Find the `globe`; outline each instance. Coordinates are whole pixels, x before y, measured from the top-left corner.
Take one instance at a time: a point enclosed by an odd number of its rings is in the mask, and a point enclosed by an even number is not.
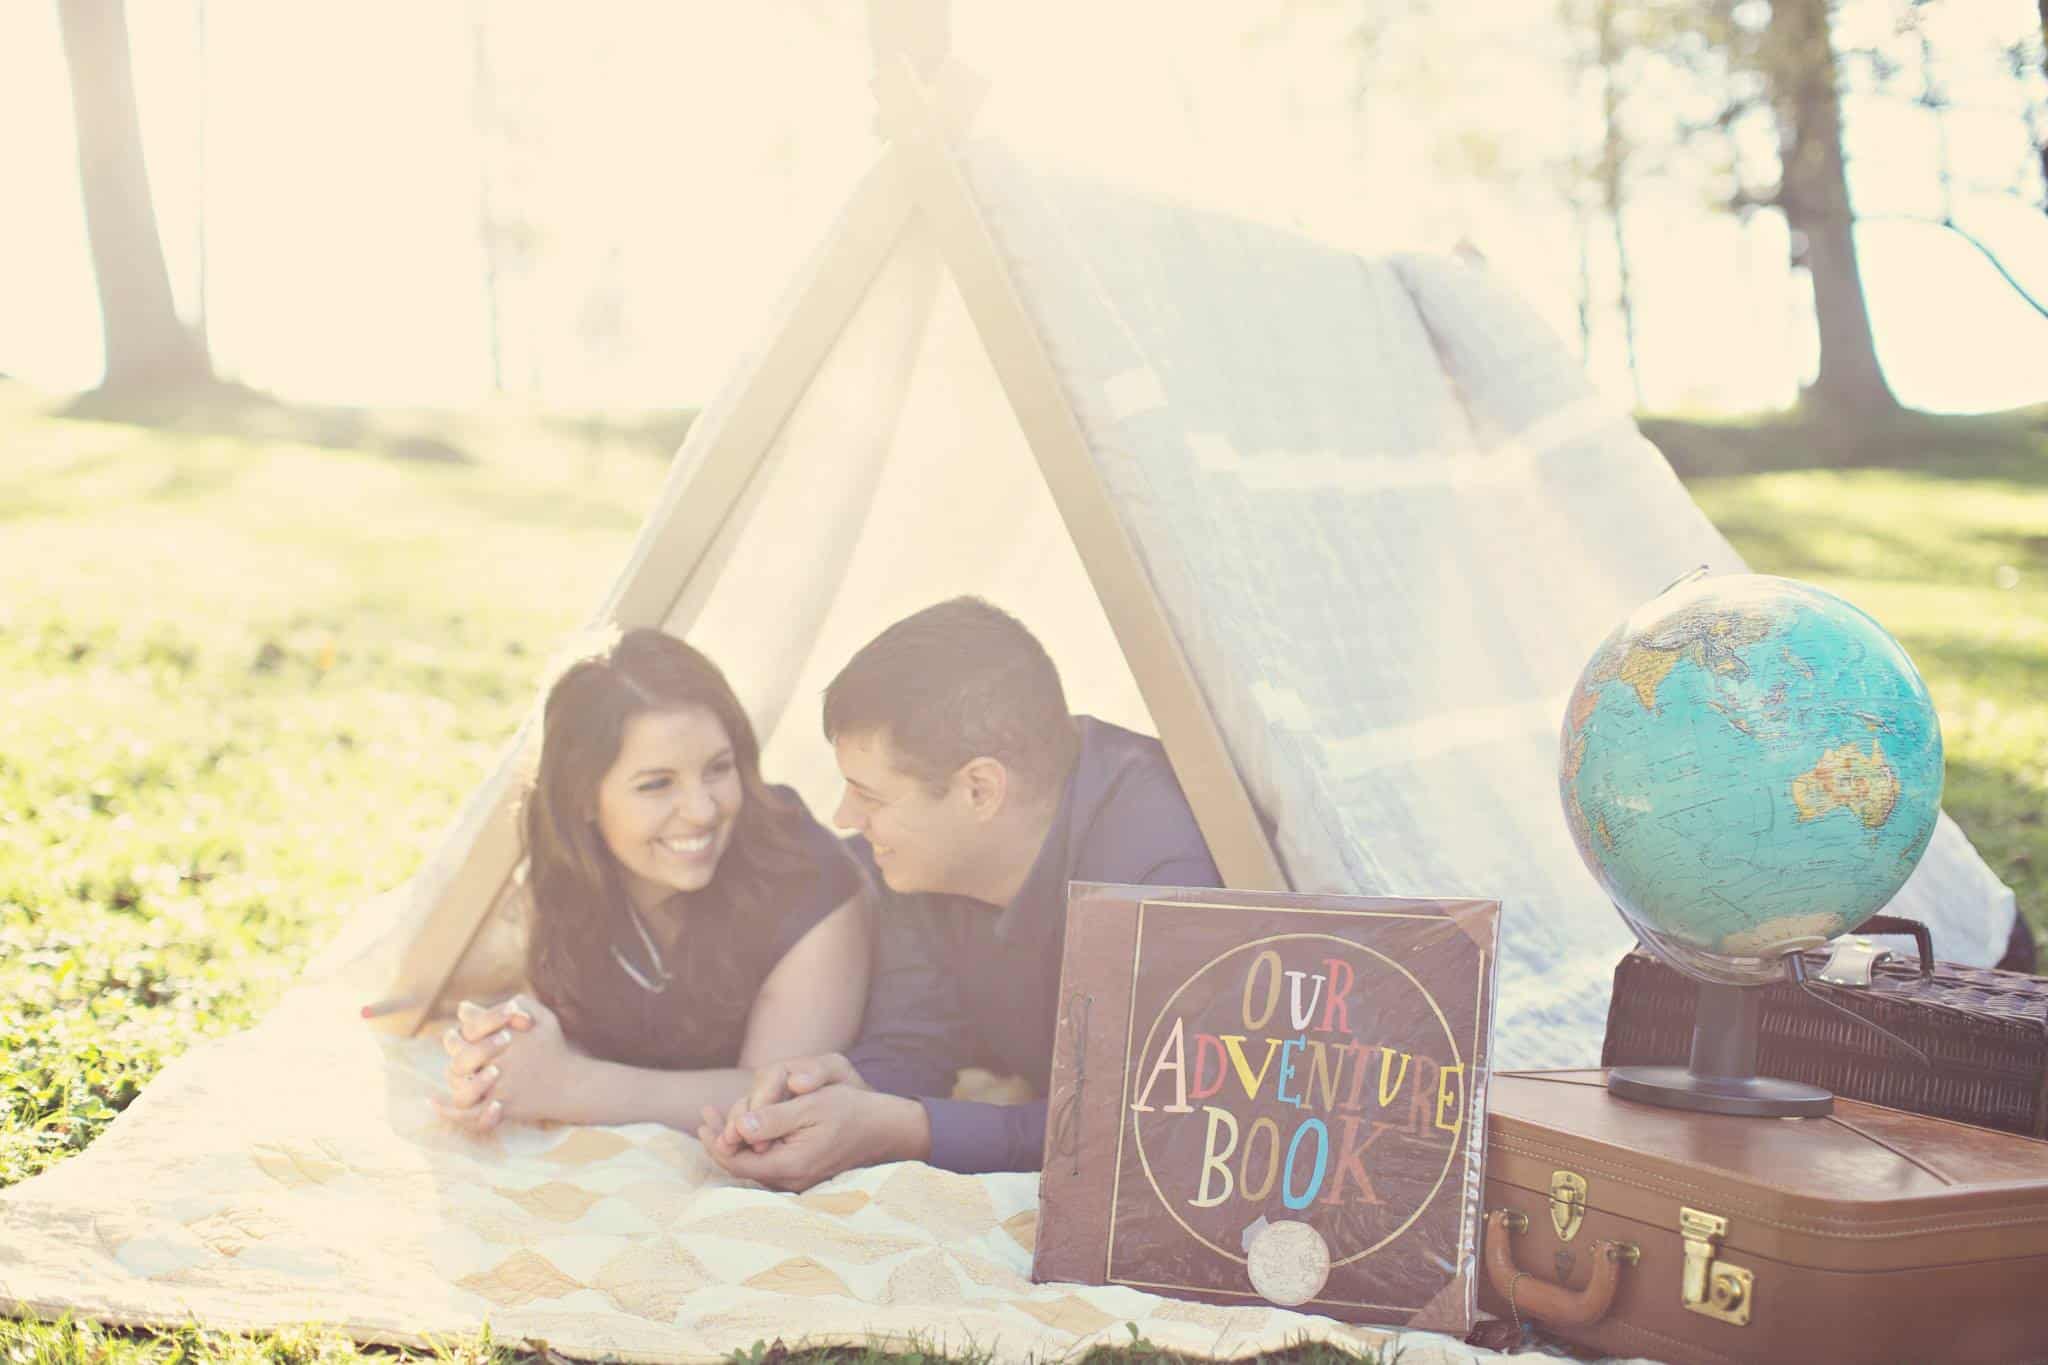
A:
[[[1628,616],[1593,653],[1571,695],[1561,732],[1560,789],[1564,812],[1581,855],[1641,942],[1673,965],[1703,980],[1741,986],[1783,976],[1782,957],[1852,931],[1883,908],[1915,868],[1935,829],[1943,786],[1943,749],[1938,719],[1919,673],[1898,643],[1867,614],[1831,592],[1784,577],[1741,574],[1684,579]]]

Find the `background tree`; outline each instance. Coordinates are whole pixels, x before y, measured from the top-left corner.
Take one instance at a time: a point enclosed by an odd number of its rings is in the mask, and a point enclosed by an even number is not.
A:
[[[1627,57],[1618,0],[1594,0],[1589,18],[1594,37],[1594,62],[1599,72],[1602,138],[1593,173],[1610,227],[1616,268],[1618,308],[1622,323],[1627,362],[1636,408],[1644,406],[1637,338],[1635,301],[1625,222],[1628,171],[1634,148],[1623,119],[1622,66]]]
[[[1879,365],[1857,255],[1843,141],[1841,67],[1832,38],[1832,5],[1826,0],[1675,0],[1660,7],[1659,31],[1669,32],[1670,53],[1682,68],[1725,93],[1706,131],[1737,133],[1757,119],[1769,124],[1776,165],[1761,170],[1739,153],[1735,158],[1736,185],[1729,201],[1732,209],[1773,208],[1784,214],[1789,232],[1791,263],[1810,279],[1819,343],[1818,371],[1805,392],[1806,401],[1833,415],[1870,419],[1898,411],[1899,406]]]
[[[1921,220],[1950,231],[1972,246],[2021,300],[2048,317],[2048,300],[2036,294],[2013,270],[1989,240],[1965,227],[1958,217],[1958,194],[1978,187],[1959,183],[1948,126],[1948,115],[1955,103],[1941,77],[1941,60],[1929,21],[1930,14],[1943,0],[1906,0],[1898,25],[1901,36],[1910,39],[1920,81],[1913,102],[1926,114],[1935,132],[1935,168],[1939,215]],[[1878,62],[1880,82],[1894,74],[1881,57]],[[2037,116],[2031,105],[2026,111],[2031,120]],[[2048,0],[2039,1],[2048,10]]]
[[[176,314],[146,168],[132,77],[124,0],[59,0],[58,11],[71,89],[81,190],[103,326],[105,359],[101,393],[134,393],[205,383],[212,375],[204,345]]]
[[[1820,346],[1818,371],[1807,396],[1832,412],[1873,416],[1898,407],[1878,361],[1854,242],[1854,220],[1843,151],[1839,68],[1833,48],[1828,0],[1772,0],[1768,24],[1755,51],[1778,125],[1781,167],[1773,202],[1784,212],[1792,235],[1795,264],[1803,264],[1811,278]]]
[[[2031,80],[2036,70],[2043,80],[2048,80],[2048,0],[2038,0],[2039,28],[2029,39],[2016,43],[2010,51],[2014,76],[2023,80]],[[2040,176],[2040,202],[2044,214],[2048,214],[2048,91],[2028,102],[2025,114],[2029,138],[2033,145]]]

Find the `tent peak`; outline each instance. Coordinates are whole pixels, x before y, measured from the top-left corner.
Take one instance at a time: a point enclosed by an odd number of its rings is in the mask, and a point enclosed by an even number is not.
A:
[[[876,102],[875,129],[887,141],[898,142],[937,131],[942,137],[964,133],[973,120],[988,84],[951,54],[950,0],[868,0],[869,34],[874,63],[870,86]]]

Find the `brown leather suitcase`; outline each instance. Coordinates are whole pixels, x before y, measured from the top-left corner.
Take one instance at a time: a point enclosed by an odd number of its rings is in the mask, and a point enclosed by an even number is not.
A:
[[[1503,1319],[1537,1322],[1548,1334],[1604,1354],[1646,1357],[1676,1365],[1727,1365],[1734,1362],[2048,1362],[2048,1142],[1840,1099],[1829,1118],[1773,1119],[1712,1115],[1638,1104],[1609,1096],[1602,1071],[1497,1072],[1489,1084],[1480,1308]]]

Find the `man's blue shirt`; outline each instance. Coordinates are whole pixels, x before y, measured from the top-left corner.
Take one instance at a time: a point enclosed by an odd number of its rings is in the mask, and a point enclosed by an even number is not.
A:
[[[1048,835],[1015,899],[1004,908],[957,895],[882,893],[882,941],[860,1038],[848,1055],[865,1080],[880,1091],[920,1098],[930,1115],[932,1165],[959,1172],[1034,1170],[1040,1165],[1046,1118],[1045,1101],[1003,1106],[949,1099],[957,1069],[969,1065],[1024,1076],[1042,1096],[1048,1089],[1069,881],[1200,887],[1220,886],[1220,878],[1159,741],[1089,717],[1075,717],[1080,748]],[[879,886],[883,885],[865,838],[847,841]]]

